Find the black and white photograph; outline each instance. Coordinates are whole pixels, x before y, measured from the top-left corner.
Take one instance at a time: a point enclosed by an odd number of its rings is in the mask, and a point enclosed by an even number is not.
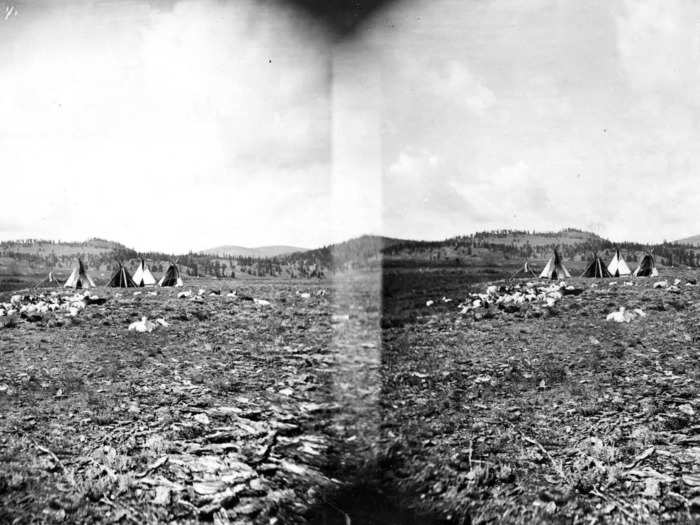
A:
[[[700,2],[681,0],[0,0],[0,523],[279,525],[688,524],[700,523],[700,191]]]

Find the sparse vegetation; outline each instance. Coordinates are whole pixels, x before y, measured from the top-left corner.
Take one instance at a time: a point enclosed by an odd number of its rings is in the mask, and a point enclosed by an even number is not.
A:
[[[654,245],[625,242],[616,244],[591,233],[570,228],[557,232],[536,232],[509,230],[482,232],[436,241],[413,241],[369,235],[321,248],[274,257],[224,256],[196,253],[178,255],[155,252],[137,252],[120,244],[100,239],[92,239],[83,243],[63,243],[33,239],[0,243],[0,290],[17,288],[44,277],[49,270],[67,274],[75,263],[76,258],[81,257],[92,271],[108,274],[117,260],[124,262],[128,267],[135,267],[141,257],[147,259],[155,273],[163,272],[170,261],[176,261],[185,276],[247,279],[272,277],[297,279],[322,278],[337,272],[398,267],[496,267],[511,269],[518,267],[525,259],[542,263],[548,258],[555,247],[559,247],[564,259],[575,267],[586,262],[595,251],[605,258],[611,257],[615,247],[619,247],[631,265],[646,252],[653,252],[659,265],[700,267],[700,247],[666,242]]]
[[[576,297],[564,297],[548,316],[533,316],[527,307],[492,312],[490,316],[462,316],[438,299],[443,295],[463,298],[471,285],[452,268],[432,271],[398,270],[384,274],[382,393],[383,425],[381,453],[402,459],[383,475],[385,483],[422,507],[452,517],[452,523],[552,523],[579,522],[583,518],[602,523],[696,523],[700,506],[696,476],[699,461],[694,450],[698,426],[698,363],[696,309],[657,308],[681,298],[696,305],[700,300],[696,285],[674,292],[653,288],[650,280],[638,280],[636,286],[608,286],[608,281],[598,281],[598,288],[590,288],[591,279],[567,281],[586,290]],[[642,308],[649,316],[631,324],[605,322],[606,314],[620,305]],[[661,277],[696,279],[693,272],[664,269]],[[386,322],[400,316],[406,321],[400,324]],[[426,299],[435,299],[435,305],[427,306]]]

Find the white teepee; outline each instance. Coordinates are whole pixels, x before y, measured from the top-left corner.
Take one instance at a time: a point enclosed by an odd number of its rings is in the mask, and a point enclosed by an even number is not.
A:
[[[615,254],[608,266],[608,270],[613,277],[617,277],[626,275],[630,275],[632,273],[630,269],[624,259],[620,253],[619,249],[617,249]]]
[[[140,287],[147,286],[152,286],[156,285],[156,281],[143,259],[141,261],[136,271],[133,276],[133,279],[136,285]]]
[[[95,287],[95,284],[87,273],[84,266],[83,262],[79,259],[78,264],[74,269],[67,281],[65,282],[64,287],[86,289],[84,288],[88,288]]]
[[[571,277],[568,271],[563,265],[561,257],[558,252],[554,249],[554,253],[539,276],[540,278],[556,280],[556,279],[569,278]]]

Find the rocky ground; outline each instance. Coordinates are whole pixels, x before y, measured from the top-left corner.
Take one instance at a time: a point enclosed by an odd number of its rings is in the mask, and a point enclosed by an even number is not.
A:
[[[381,457],[390,468],[382,471],[384,481],[419,507],[437,510],[455,523],[569,523],[592,522],[621,523],[694,523],[700,520],[700,432],[698,386],[700,371],[700,287],[685,285],[693,277],[669,273],[658,278],[632,280],[632,285],[606,280],[570,279],[576,290],[558,299],[554,305],[536,304],[482,307],[469,311],[453,302],[442,302],[442,290],[435,289],[430,307],[424,295],[412,303],[401,292],[384,296],[385,324],[383,332]],[[618,307],[645,312],[625,322],[605,321]],[[463,298],[468,294],[466,288],[452,292]],[[665,287],[653,288],[655,281],[667,280]],[[420,288],[420,276],[414,276],[413,287]],[[683,281],[674,289],[672,281],[678,276]]]
[[[570,288],[502,289],[500,283],[481,282],[488,276],[447,272],[398,272],[344,277],[331,281],[201,281],[188,288],[193,295],[179,299],[180,290],[143,291],[98,289],[95,294],[106,301],[49,312],[36,311],[0,320],[0,522],[174,522],[363,524],[522,523],[692,523],[700,520],[700,404],[697,397],[700,286],[686,286],[691,274],[615,282],[572,279]],[[143,316],[167,322],[149,333],[129,332],[129,325]],[[605,319],[622,306],[634,313],[620,323]],[[238,296],[227,296],[238,285]]]
[[[346,285],[341,293],[325,282],[210,282],[197,282],[190,297],[178,298],[181,289],[138,290],[97,289],[92,293],[107,300],[102,304],[89,304],[75,315],[61,311],[4,319],[0,327],[0,522],[178,522],[213,521],[217,523],[294,523],[306,521],[314,505],[323,505],[324,495],[337,489],[338,481],[327,476],[329,457],[342,464],[342,454],[329,452],[331,440],[357,442],[356,407],[373,406],[379,382],[367,391],[357,392],[353,375],[342,371],[352,360],[365,371],[373,368],[362,360],[378,363],[378,339],[365,341],[365,327],[378,323],[379,310],[369,294],[373,286]],[[128,332],[128,325],[144,316],[166,320],[151,333]],[[346,350],[351,342],[365,351],[351,353]],[[237,298],[226,296],[233,286],[239,286]],[[255,303],[251,298],[269,301],[269,305]],[[222,295],[209,295],[223,286]]]

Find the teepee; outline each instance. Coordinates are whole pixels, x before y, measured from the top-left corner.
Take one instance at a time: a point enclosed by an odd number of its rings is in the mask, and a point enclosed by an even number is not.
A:
[[[658,271],[655,265],[654,259],[652,255],[647,253],[643,257],[633,275],[636,277],[654,277],[658,276]]]
[[[180,287],[184,285],[183,281],[180,276],[180,272],[177,266],[171,263],[166,272],[157,284],[162,287],[167,286],[175,286]]]
[[[136,285],[128,271],[122,264],[121,262],[117,262],[117,267],[112,275],[108,284],[109,287],[119,287],[121,288],[136,287]]]
[[[618,277],[626,275],[630,275],[632,273],[630,269],[624,259],[620,253],[619,249],[616,249],[615,255],[613,257],[607,268],[612,277]]]
[[[51,287],[60,287],[61,283],[57,280],[53,274],[53,272],[49,272],[48,276],[33,287],[37,288],[44,287],[42,288]]]
[[[510,276],[510,278],[533,277],[537,277],[537,274],[531,269],[529,265],[529,261],[526,260],[523,265],[515,272]]]
[[[571,277],[568,271],[563,265],[561,257],[556,248],[552,256],[539,276],[541,278],[556,280],[557,279]]]
[[[136,271],[133,276],[133,279],[137,286],[141,287],[148,286],[152,286],[156,284],[156,280],[145,263],[144,259],[142,259]]]
[[[595,252],[593,259],[589,265],[586,269],[582,274],[581,277],[596,278],[608,278],[612,276],[604,264],[601,258]]]
[[[64,287],[74,288],[79,289],[95,287],[96,286],[90,277],[86,272],[84,264],[81,259],[78,259],[78,265],[75,267],[67,281],[65,282]]]

